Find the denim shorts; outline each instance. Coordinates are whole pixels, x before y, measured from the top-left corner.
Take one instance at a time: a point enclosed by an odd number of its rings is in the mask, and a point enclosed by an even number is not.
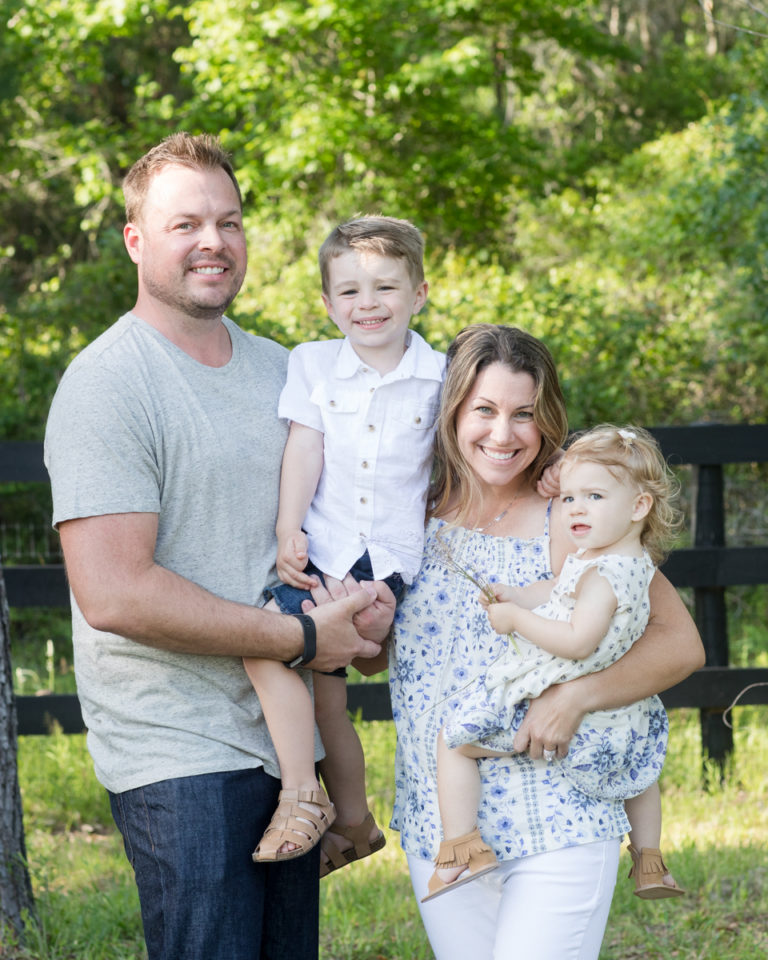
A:
[[[264,591],[265,600],[273,598],[282,613],[297,614],[302,612],[301,605],[304,600],[312,600],[311,592],[282,583]],[[357,581],[373,581],[374,579],[370,558],[367,551],[353,564],[349,572]],[[394,573],[383,579],[395,597],[395,601],[399,601],[405,589],[405,585],[399,573]],[[309,575],[316,575],[324,585],[324,574],[309,560],[304,572]]]
[[[307,600],[312,600],[311,592],[282,583],[264,591],[265,600],[274,599],[280,611],[286,614],[297,614],[302,612],[302,601]],[[370,581],[374,580],[371,561],[367,550],[353,565],[349,572],[357,581]],[[400,600],[405,589],[405,584],[400,574],[396,572],[383,579],[392,592],[396,601]],[[310,575],[316,575],[324,585],[324,574],[309,560],[304,572]],[[343,667],[328,673],[333,676],[346,677],[348,672]]]

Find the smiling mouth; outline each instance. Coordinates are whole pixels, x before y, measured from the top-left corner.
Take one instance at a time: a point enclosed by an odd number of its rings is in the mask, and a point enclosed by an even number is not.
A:
[[[363,327],[370,327],[377,326],[386,321],[387,317],[378,317],[374,318],[370,318],[353,321],[355,325]]]
[[[508,452],[492,451],[482,445],[479,449],[483,452],[485,456],[494,461],[502,463],[507,462],[516,456],[517,450]]]
[[[200,275],[219,275],[225,272],[225,267],[192,267],[190,272]]]
[[[577,535],[582,534],[588,533],[591,529],[591,527],[585,524],[581,523],[575,523],[577,524],[572,524],[570,528],[572,533]]]

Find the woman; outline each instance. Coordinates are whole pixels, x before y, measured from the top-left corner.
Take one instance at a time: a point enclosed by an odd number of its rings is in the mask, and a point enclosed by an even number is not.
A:
[[[399,829],[417,900],[424,898],[441,838],[436,783],[436,735],[451,714],[452,700],[499,656],[499,641],[478,601],[479,589],[465,574],[524,584],[556,575],[568,549],[557,522],[558,505],[537,493],[536,480],[567,434],[565,407],[551,356],[541,342],[516,328],[477,324],[462,331],[450,347],[438,431],[435,474],[422,570],[397,611],[390,655],[390,686],[398,737],[394,828]],[[651,619],[647,631],[628,654],[608,669],[550,689],[534,702],[513,742],[495,742],[494,749],[529,751],[479,760],[483,786],[479,825],[502,865],[487,876],[419,906],[436,960],[535,957],[539,960],[587,960],[598,956],[616,878],[621,838],[629,828],[621,800],[595,800],[578,792],[559,776],[556,763],[586,711],[629,704],[680,681],[704,662],[697,632],[672,586],[658,573],[651,586]]]

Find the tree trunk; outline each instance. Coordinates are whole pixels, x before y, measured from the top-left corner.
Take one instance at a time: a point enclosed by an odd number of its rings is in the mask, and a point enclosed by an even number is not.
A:
[[[0,942],[2,942],[2,930],[10,928],[20,940],[23,934],[24,912],[33,913],[34,903],[31,884],[27,867],[20,791],[17,764],[17,724],[10,655],[10,626],[5,584],[0,560],[0,803]]]

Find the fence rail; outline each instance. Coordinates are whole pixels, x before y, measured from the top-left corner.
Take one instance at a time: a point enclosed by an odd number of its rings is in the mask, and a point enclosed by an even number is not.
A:
[[[735,463],[768,462],[768,425],[706,425],[650,428],[671,465],[693,465],[695,483],[692,524],[694,546],[673,552],[662,569],[676,587],[693,587],[696,620],[707,653],[707,666],[661,695],[667,708],[692,707],[700,709],[704,747],[712,758],[722,760],[733,747],[732,731],[723,721],[723,714],[738,696],[738,704],[768,704],[768,668],[735,668],[730,666],[724,591],[730,586],[768,583],[768,546],[728,547],[725,542],[726,506],[722,466]],[[9,565],[4,572],[9,605],[17,607],[68,607],[69,597],[62,565]],[[20,734],[48,733],[54,720],[67,734],[82,731],[83,723],[76,695],[19,696],[16,700]],[[48,483],[39,443],[0,443],[0,484],[23,482]],[[349,708],[370,720],[392,719],[387,686],[381,682],[349,685]]]

